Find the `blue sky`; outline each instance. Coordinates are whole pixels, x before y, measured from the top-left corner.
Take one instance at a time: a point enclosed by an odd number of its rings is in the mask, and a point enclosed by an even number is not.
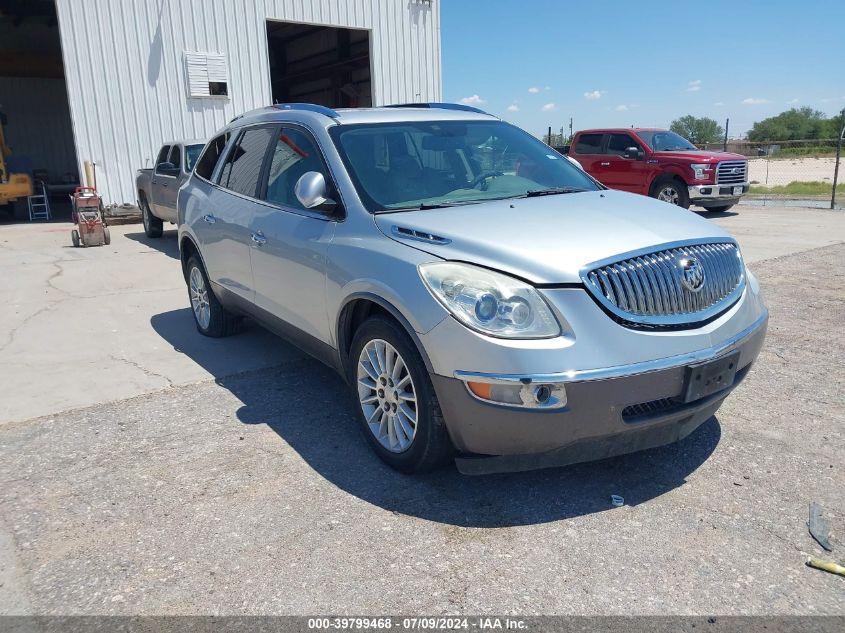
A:
[[[792,107],[809,106],[832,115],[845,107],[845,40],[840,31],[845,21],[845,0],[732,0],[707,0],[702,2],[651,0],[441,0],[442,59],[444,100],[474,104],[541,136],[550,124],[556,132],[573,117],[575,130],[603,126],[668,126],[673,119],[688,114],[723,120],[730,116],[730,136],[740,136],[756,121]]]

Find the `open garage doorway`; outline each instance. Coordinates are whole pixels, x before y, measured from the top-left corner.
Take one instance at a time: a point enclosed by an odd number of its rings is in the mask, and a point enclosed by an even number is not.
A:
[[[8,173],[27,173],[34,180],[36,193],[40,193],[40,183],[44,183],[46,192],[50,196],[52,217],[63,219],[70,217],[68,193],[80,182],[69,107],[56,8],[54,0],[0,0],[0,120],[4,121],[5,142],[10,152],[5,158]],[[19,198],[16,211],[17,219],[28,219],[25,200]],[[0,221],[11,220],[13,204],[0,206]]]
[[[370,32],[366,30],[331,27],[267,20],[267,35],[273,103],[308,102],[330,107],[366,107],[372,105],[371,61],[370,52]]]

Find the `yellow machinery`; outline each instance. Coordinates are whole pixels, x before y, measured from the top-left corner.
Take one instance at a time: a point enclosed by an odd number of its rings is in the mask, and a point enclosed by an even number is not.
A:
[[[5,205],[14,203],[18,199],[24,199],[33,194],[33,181],[29,174],[25,173],[9,173],[6,159],[11,153],[11,149],[6,145],[4,133],[3,129],[6,122],[5,116],[0,112],[0,209]]]

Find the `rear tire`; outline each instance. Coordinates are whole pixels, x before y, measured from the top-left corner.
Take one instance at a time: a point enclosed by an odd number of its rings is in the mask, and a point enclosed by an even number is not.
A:
[[[189,298],[195,323],[199,332],[206,336],[216,338],[225,337],[236,333],[240,327],[241,319],[228,311],[220,304],[211,287],[205,271],[197,257],[193,256],[188,260],[186,268],[186,278],[188,286]]]
[[[686,185],[676,177],[668,176],[664,176],[657,179],[653,185],[651,191],[650,196],[659,200],[688,209],[690,205],[689,193]]]
[[[163,221],[153,215],[149,207],[149,205],[145,197],[141,197],[140,202],[142,214],[142,220],[146,236],[152,238],[161,238],[163,231]]]
[[[73,246],[77,248],[80,246],[80,240],[78,230],[74,229],[71,234],[72,242]]]
[[[361,429],[376,454],[389,466],[403,473],[419,473],[428,472],[444,465],[454,452],[430,377],[418,350],[404,329],[392,319],[378,314],[364,322],[354,334],[346,370],[355,398],[355,407]]]
[[[735,204],[727,204],[729,205],[712,206],[704,207],[706,211],[711,212],[724,212],[730,210]]]
[[[104,230],[104,245],[110,245],[111,241],[110,236],[110,232],[108,227],[104,227],[103,232]]]

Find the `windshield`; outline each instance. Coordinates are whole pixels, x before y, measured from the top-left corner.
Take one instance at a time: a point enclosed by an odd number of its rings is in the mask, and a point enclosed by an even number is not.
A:
[[[192,171],[197,160],[205,145],[190,145],[185,147],[185,151],[186,165],[188,172]]]
[[[332,127],[330,132],[364,203],[371,212],[465,204],[486,200],[519,197],[535,193],[563,193],[601,189],[597,183],[560,154],[520,129],[500,121],[427,121],[419,122],[346,125]]]
[[[698,149],[694,145],[680,135],[670,131],[637,131],[638,136],[649,145],[652,151],[665,151],[694,150]]]

